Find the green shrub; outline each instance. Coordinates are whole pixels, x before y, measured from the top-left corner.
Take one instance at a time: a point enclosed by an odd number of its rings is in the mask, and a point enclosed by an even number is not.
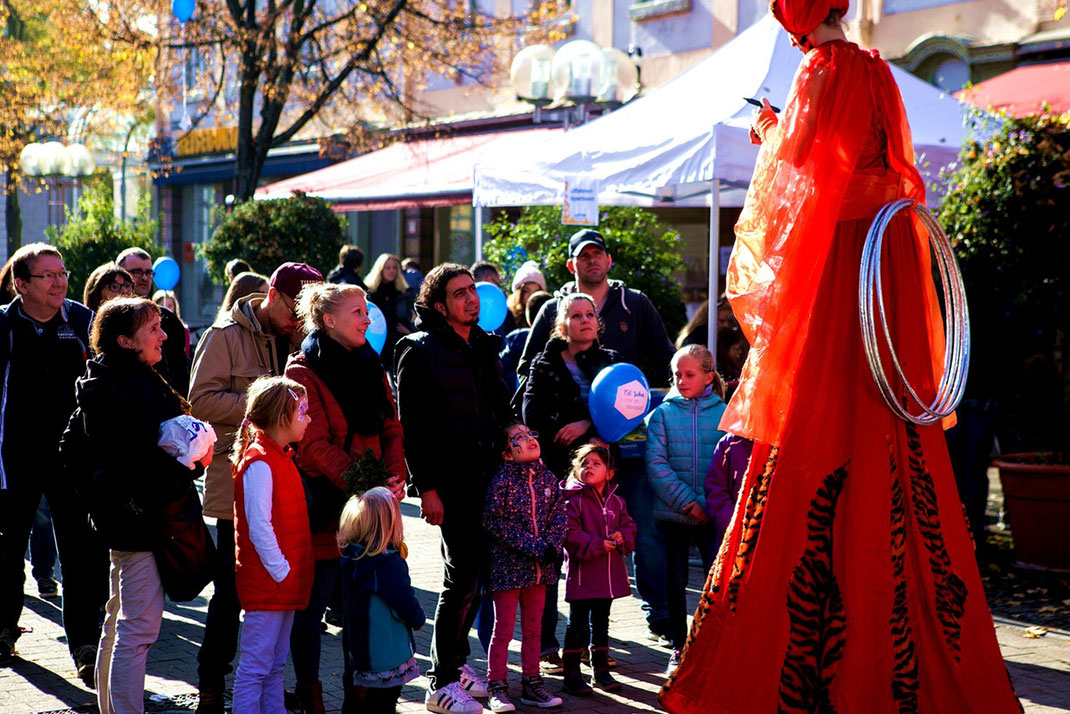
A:
[[[114,259],[123,250],[130,247],[141,248],[156,256],[162,253],[155,241],[157,223],[150,218],[150,206],[148,196],[144,197],[138,204],[136,218],[131,221],[121,221],[115,217],[111,186],[90,185],[81,196],[76,211],[67,210],[66,223],[60,227],[50,226],[45,231],[47,239],[62,252],[67,269],[71,271],[68,294],[70,298],[81,302],[86,280],[95,268]]]
[[[210,276],[214,282],[223,285],[227,283],[224,269],[227,262],[234,258],[243,258],[257,271],[268,275],[281,263],[290,261],[307,263],[325,274],[336,264],[339,250],[344,242],[342,222],[325,201],[296,192],[293,198],[265,201],[247,200],[222,216],[222,221],[209,241],[199,247],[200,255],[206,259]]]
[[[680,235],[660,223],[651,211],[632,207],[603,207],[600,213],[600,224],[597,229],[604,235],[613,263],[609,276],[647,295],[659,312],[670,337],[674,337],[686,321],[680,283],[673,274],[686,268],[681,256]],[[560,224],[561,208],[549,207],[527,207],[515,224],[504,213],[483,228],[492,239],[483,247],[486,258],[500,266],[504,285],[511,283],[512,276],[522,263],[530,259],[538,262],[551,290],[575,279],[566,268],[568,238],[580,227]]]

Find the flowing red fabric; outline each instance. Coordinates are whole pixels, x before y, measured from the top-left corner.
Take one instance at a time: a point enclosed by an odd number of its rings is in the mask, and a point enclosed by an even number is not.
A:
[[[858,313],[859,260],[867,231],[880,206],[903,195],[924,200],[901,99],[886,63],[848,42],[831,42],[809,51],[796,76],[783,121],[762,148],[747,201],[737,227],[737,242],[729,268],[728,294],[752,346],[742,381],[720,426],[756,441],[735,513],[703,592],[679,669],[662,690],[661,703],[668,712],[1020,712],[1001,657],[956,490],[941,426],[916,427],[892,415],[873,382],[861,340]],[[927,238],[907,216],[894,219],[885,235],[883,290],[894,345],[913,386],[931,400],[942,366],[942,321],[931,274]]]
[[[849,4],[847,0],[771,0],[770,9],[776,20],[791,34],[799,38],[803,37],[809,34],[828,17],[832,10],[839,10],[844,13],[848,12]]]

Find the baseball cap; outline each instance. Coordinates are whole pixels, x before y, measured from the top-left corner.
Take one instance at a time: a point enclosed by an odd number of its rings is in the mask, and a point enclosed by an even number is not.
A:
[[[292,299],[296,299],[302,288],[306,284],[323,282],[323,276],[319,271],[304,263],[287,262],[280,265],[271,275],[269,285]]]
[[[572,235],[569,241],[569,253],[570,257],[574,258],[588,245],[595,245],[604,251],[609,252],[602,234],[597,231],[590,229],[581,229]]]

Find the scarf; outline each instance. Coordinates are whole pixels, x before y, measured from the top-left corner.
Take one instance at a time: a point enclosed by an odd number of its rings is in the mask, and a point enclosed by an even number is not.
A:
[[[387,394],[384,379],[385,371],[377,353],[367,344],[349,351],[321,330],[315,330],[302,342],[301,350],[310,367],[324,382],[340,406],[351,433],[366,435],[376,435],[382,431],[385,420],[394,416],[393,406]]]

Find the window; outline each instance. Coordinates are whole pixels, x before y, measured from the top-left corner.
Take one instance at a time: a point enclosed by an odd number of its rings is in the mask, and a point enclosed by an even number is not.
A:
[[[946,56],[936,61],[932,69],[927,74],[928,81],[947,93],[953,93],[963,88],[970,80],[970,68],[967,62],[958,56]]]

